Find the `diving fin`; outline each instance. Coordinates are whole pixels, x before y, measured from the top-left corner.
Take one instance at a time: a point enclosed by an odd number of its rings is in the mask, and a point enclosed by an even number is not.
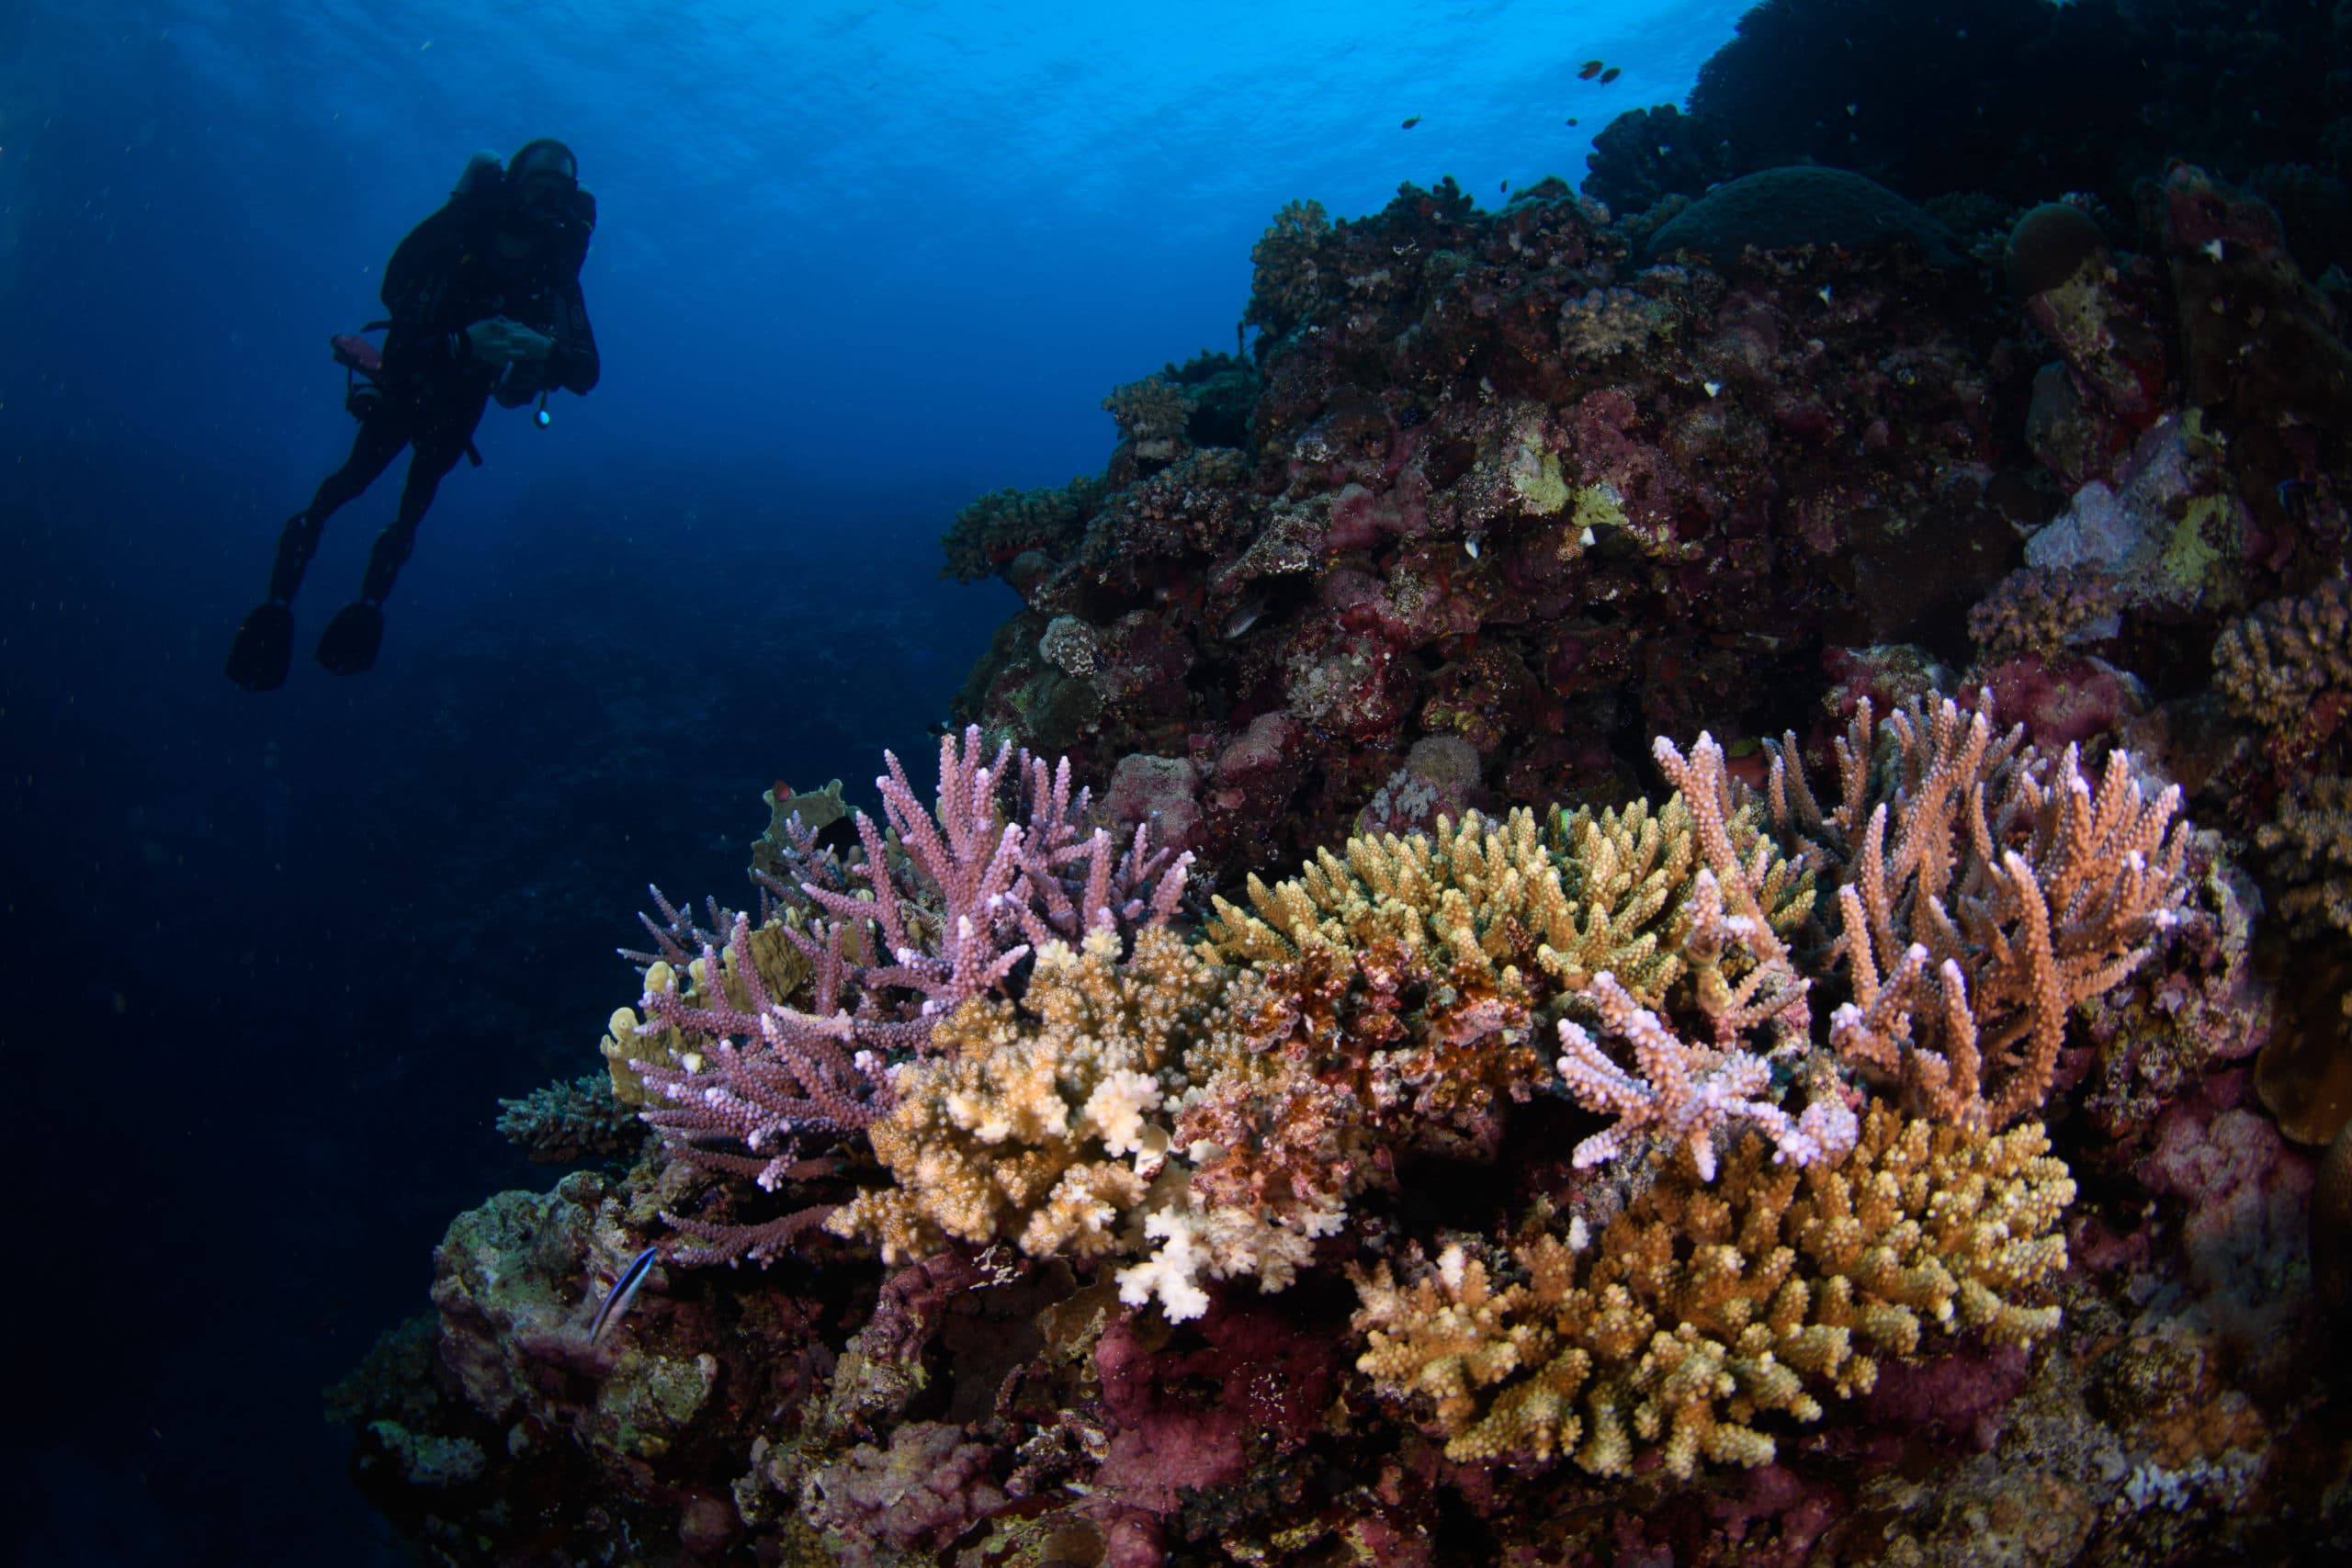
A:
[[[383,617],[379,606],[357,600],[343,607],[330,622],[318,645],[315,657],[328,671],[338,675],[355,675],[370,670],[376,660],[382,636]]]
[[[294,624],[289,605],[274,600],[255,606],[244,618],[234,637],[224,671],[230,680],[248,692],[264,692],[282,686],[288,673]]]

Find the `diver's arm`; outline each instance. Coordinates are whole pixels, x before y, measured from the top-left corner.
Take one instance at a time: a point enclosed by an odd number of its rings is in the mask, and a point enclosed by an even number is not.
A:
[[[601,371],[600,357],[579,284],[575,278],[557,290],[557,317],[551,335],[556,340],[540,374],[545,384],[564,388],[582,396],[596,386]]]
[[[428,322],[445,284],[462,256],[465,237],[463,224],[451,206],[445,206],[417,224],[401,243],[385,266],[379,297],[396,328],[413,333],[429,329]]]

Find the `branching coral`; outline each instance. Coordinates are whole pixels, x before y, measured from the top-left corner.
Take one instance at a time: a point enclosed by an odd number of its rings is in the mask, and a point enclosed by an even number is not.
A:
[[[2111,575],[2097,566],[2087,564],[2064,568],[2024,568],[2012,572],[1968,614],[1969,635],[1985,660],[1996,661],[2021,655],[2056,657],[2076,636],[2112,632],[2121,600]]]
[[[522,1099],[503,1099],[496,1128],[537,1162],[561,1163],[623,1153],[635,1148],[646,1136],[633,1108],[616,1100],[607,1079],[592,1075],[541,1088]]]
[[[1650,1010],[1640,1008],[1612,976],[1603,972],[1580,998],[1600,1013],[1609,1032],[1625,1039],[1633,1049],[1640,1076],[1621,1068],[1585,1029],[1571,1020],[1561,1021],[1560,1034],[1565,1052],[1556,1066],[1571,1095],[1588,1109],[1618,1115],[1613,1126],[1583,1141],[1574,1152],[1574,1165],[1586,1168],[1626,1153],[1635,1134],[1653,1134],[1671,1148],[1686,1148],[1702,1180],[1713,1180],[1716,1170],[1714,1137],[1718,1130],[1744,1123],[1760,1128],[1773,1142],[1776,1158],[1807,1166],[1836,1156],[1854,1143],[1855,1126],[1850,1109],[1824,1078],[1816,1078],[1812,1100],[1801,1117],[1792,1118],[1766,1096],[1773,1077],[1773,1060],[1736,1048],[1686,1043]]]
[[[1832,1015],[1831,1043],[1842,1055],[1898,1084],[1915,1111],[1994,1128],[2038,1108],[2049,1089],[2071,1007],[2112,988],[2150,955],[2184,898],[2188,823],[2177,819],[2177,788],[2143,797],[2126,752],[2112,751],[2096,790],[2082,775],[2075,748],[2054,761],[1994,733],[1984,697],[1967,719],[1951,699],[1894,716],[1877,749],[1874,789],[1867,702],[1838,750],[1843,799],[1832,814],[1819,811],[1791,744],[1774,755],[1770,794],[1775,818],[1810,830],[1821,856],[1843,866],[1834,953],[1848,961],[1853,998]]]
[[[1322,850],[1299,877],[1270,886],[1253,875],[1247,886],[1254,914],[1218,898],[1204,941],[1220,961],[1254,964],[1266,983],[1250,1033],[1270,1047],[1296,1045],[1324,1072],[1347,1071],[1350,1089],[1374,1116],[1476,1122],[1499,1094],[1523,1099],[1542,1071],[1529,1010],[1550,987],[1546,953],[1587,953],[1605,936],[1627,946],[1628,968],[1655,970],[1655,934],[1637,931],[1628,911],[1657,912],[1668,901],[1652,881],[1613,860],[1597,881],[1625,899],[1613,919],[1579,915],[1564,890],[1561,866],[1531,813],[1521,808],[1498,825],[1470,812],[1456,825],[1441,818],[1436,834],[1351,838],[1342,857]]]
[[[2280,912],[2299,929],[2313,934],[2329,930],[2352,937],[2352,779],[2328,774],[2313,781],[2308,789],[2282,805],[2277,820],[2257,829],[2256,841],[2289,884],[2279,899]]]
[[[978,727],[942,738],[936,809],[922,807],[896,756],[885,752],[888,773],[876,780],[891,837],[861,811],[854,819],[865,856],[854,872],[866,886],[855,893],[805,882],[799,891],[831,920],[797,942],[823,968],[826,933],[871,924],[888,963],[863,968],[854,976],[865,998],[855,1034],[871,1044],[921,1046],[936,1014],[998,989],[1023,957],[1051,941],[1078,942],[1103,925],[1118,930],[1165,923],[1182,897],[1191,856],[1152,847],[1142,824],[1124,851],[1102,828],[1086,829],[1091,791],[1073,789],[1068,760],[1054,769],[1024,753],[1015,761],[1008,742],[985,762]],[[920,1005],[879,1000],[892,992],[912,995]],[[1008,812],[1006,795],[1017,797],[1018,810]]]
[[[1807,983],[1796,974],[1786,938],[1810,915],[1814,901],[1813,877],[1801,863],[1784,857],[1770,836],[1751,830],[1735,805],[1735,791],[1721,748],[1703,731],[1686,758],[1666,737],[1657,738],[1652,751],[1661,770],[1688,804],[1697,852],[1703,866],[1682,953],[1696,979],[1698,1005],[1712,1021],[1718,1042],[1726,1042],[1746,1031],[1768,1023],[1784,1039],[1804,1037],[1808,1028]]]
[[[1251,251],[1253,268],[1252,290],[1243,319],[1244,325],[1256,324],[1276,338],[1285,333],[1318,304],[1325,290],[1316,255],[1318,243],[1331,228],[1321,203],[1309,199],[1284,204]]]
[[[1915,1355],[1929,1325],[2007,1344],[2028,1344],[2056,1327],[2058,1309],[2029,1304],[2030,1288],[2066,1264],[2056,1224],[2075,1187],[2036,1124],[1996,1135],[1904,1118],[1874,1104],[1845,1159],[1802,1169],[1772,1164],[1770,1140],[1751,1134],[1736,1147],[1713,1188],[1671,1168],[1586,1247],[1579,1221],[1565,1237],[1542,1230],[1489,1259],[1457,1243],[1397,1280],[1385,1264],[1356,1280],[1361,1303],[1353,1323],[1369,1343],[1358,1364],[1384,1394],[1430,1412],[1456,1461],[1571,1458],[1594,1474],[1624,1474],[1640,1449],[1656,1449],[1669,1473],[1687,1476],[1701,1460],[1756,1467],[1776,1453],[1764,1417],[1817,1420],[1823,1393],[1848,1396],[1873,1386],[1881,1357]]]
[[[895,755],[878,782],[890,837],[862,812],[855,818],[865,859],[848,871],[865,885],[855,894],[828,876],[800,884],[801,907],[755,931],[738,914],[722,949],[664,903],[669,930],[649,923],[664,954],[649,964],[642,1005],[658,1033],[616,1015],[614,1037],[661,1042],[665,1056],[630,1059],[628,1066],[667,1103],[644,1114],[686,1159],[722,1174],[751,1177],[770,1190],[802,1175],[806,1144],[871,1131],[894,1104],[884,1065],[889,1054],[934,1052],[933,1032],[944,1014],[982,998],[1009,1006],[1002,987],[1031,952],[1080,939],[1117,952],[1127,931],[1162,927],[1182,897],[1189,857],[1152,849],[1141,826],[1123,852],[1103,829],[1084,829],[1091,793],[1072,790],[1071,772],[1000,749],[987,763],[977,728],[942,739],[936,810],[922,809]],[[712,1246],[679,1254],[684,1262],[766,1255],[823,1214],[814,1209],[753,1228],[671,1218]],[[702,942],[702,954],[685,964],[695,987],[681,992],[674,979],[682,933]],[[1022,810],[1009,820],[1000,796],[1008,775]],[[793,953],[801,961],[789,983],[778,979]],[[793,1005],[800,976],[808,976],[804,1007]]]
[[[1185,1046],[1206,1027],[1223,978],[1164,929],[1146,930],[1124,964],[1114,931],[1099,926],[1076,951],[1057,940],[1043,948],[1020,1003],[995,997],[969,998],[939,1021],[931,1056],[899,1065],[890,1076],[896,1108],[868,1129],[869,1143],[895,1184],[865,1190],[826,1223],[836,1235],[871,1236],[892,1262],[937,1251],[950,1237],[978,1245],[1009,1240],[1032,1256],[1088,1255],[1131,1248],[1139,1238],[1130,1222],[1169,1145],[1165,1126],[1153,1120]]]
[[[2324,584],[2309,596],[2272,602],[2223,629],[2214,647],[2215,682],[2233,712],[2268,731],[2276,747],[2301,753],[2335,729],[2352,705],[2352,586],[2340,580]]]

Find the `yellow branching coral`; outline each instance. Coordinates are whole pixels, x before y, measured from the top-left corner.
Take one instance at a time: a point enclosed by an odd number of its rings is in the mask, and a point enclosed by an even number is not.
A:
[[[2277,819],[2256,829],[2256,841],[2289,885],[2279,900],[2280,911],[2294,928],[2314,935],[2330,929],[2352,936],[2352,780],[2330,773],[2317,778],[2280,806]]]
[[[1689,808],[1679,794],[1655,812],[1645,799],[1600,814],[1581,808],[1571,817],[1555,811],[1552,836],[1563,849],[1561,886],[1571,910],[1563,929],[1549,931],[1537,962],[1564,988],[1581,989],[1599,973],[1611,973],[1634,995],[1654,1005],[1681,975],[1680,923],[1665,918],[1689,890],[1695,854]]]
[[[1292,1041],[1320,1053],[1334,1048],[1362,1070],[1356,1089],[1368,1106],[1442,1120],[1477,1117],[1498,1091],[1523,1098],[1544,1068],[1530,1022],[1538,949],[1552,932],[1569,942],[1577,934],[1558,874],[1531,812],[1517,809],[1499,826],[1469,812],[1458,826],[1441,817],[1436,834],[1351,838],[1343,857],[1323,849],[1300,875],[1270,887],[1253,874],[1248,885],[1254,914],[1217,898],[1204,946],[1220,961],[1256,965],[1265,976],[1264,1005],[1250,1032],[1271,1046]]]
[[[1172,1068],[1211,1017],[1224,977],[1162,927],[1137,933],[1133,958],[1122,964],[1116,932],[1098,928],[1077,952],[1057,941],[1042,949],[1020,1004],[989,996],[967,1000],[935,1024],[933,1055],[891,1069],[896,1106],[866,1132],[876,1156],[895,1179],[892,1186],[867,1190],[828,1219],[829,1231],[876,1239],[890,1262],[924,1256],[954,1237],[978,1245],[1006,1239],[1033,1256],[1101,1254],[1138,1245],[1148,1170],[1165,1156],[1169,1134],[1156,1117],[1175,1080]]]
[[[2341,581],[2324,584],[2309,596],[2269,603],[2222,630],[2213,650],[2216,684],[2233,712],[2284,739],[2310,728],[2324,694],[2352,694],[2352,586]]]
[[[1470,811],[1457,824],[1442,816],[1435,833],[1353,837],[1342,855],[1321,850],[1300,875],[1273,886],[1251,876],[1249,912],[1219,898],[1204,943],[1220,962],[1252,966],[1264,978],[1262,1003],[1244,1025],[1261,1045],[1303,1053],[1318,1077],[1345,1083],[1375,1122],[1409,1128],[1418,1139],[1483,1135],[1498,1097],[1522,1099],[1544,1075],[1531,1021],[1539,1006],[1608,972],[1645,1006],[1658,1006],[1696,958],[1709,999],[1758,989],[1757,953],[1780,951],[1777,935],[1802,923],[1811,908],[1811,880],[1726,800],[1695,815],[1679,795],[1656,811],[1639,802],[1621,811],[1554,813],[1548,832],[1523,808],[1497,822]],[[1694,940],[1706,843],[1715,840],[1765,938],[1727,948]],[[1722,1016],[1719,1029],[1745,1026],[1742,1019]]]
[[[1754,1134],[1741,1141],[1713,1187],[1678,1162],[1589,1244],[1579,1220],[1564,1237],[1544,1229],[1487,1258],[1456,1243],[1399,1281],[1385,1264],[1356,1280],[1361,1303],[1353,1324],[1369,1342],[1357,1365],[1385,1395],[1429,1410],[1456,1461],[1570,1458],[1594,1474],[1623,1474],[1640,1449],[1657,1449],[1668,1472],[1686,1477],[1700,1461],[1755,1466],[1774,1457],[1774,1439],[1758,1424],[1775,1413],[1802,1423],[1818,1419],[1825,1393],[1845,1397],[1872,1387],[1881,1357],[1915,1355],[1929,1326],[2025,1345],[2055,1329],[2058,1309],[2026,1303],[2031,1287],[2066,1264],[2057,1223],[2075,1187],[2037,1123],[1997,1135],[1907,1119],[1873,1103],[1854,1149],[1838,1163],[1801,1169],[1771,1164],[1770,1141]]]

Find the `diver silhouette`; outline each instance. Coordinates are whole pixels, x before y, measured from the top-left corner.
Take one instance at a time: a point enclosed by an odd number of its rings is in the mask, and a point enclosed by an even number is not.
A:
[[[576,159],[562,142],[546,138],[526,143],[503,170],[493,154],[475,153],[446,204],[411,231],[388,262],[379,296],[390,318],[362,330],[387,329],[380,352],[360,333],[337,336],[333,347],[347,374],[346,408],[361,422],[348,457],[281,530],[266,601],[246,615],[233,640],[225,672],[249,692],[274,689],[286,679],[294,628],[291,604],[329,516],[367,490],[406,447],[412,454],[395,518],[375,539],[358,598],[334,616],[315,650],[320,662],[337,675],[357,674],[373,667],[382,635],[382,607],[441,480],[463,457],[481,462],[471,438],[492,396],[509,409],[538,400],[537,423],[547,424],[546,398],[558,387],[583,395],[596,384],[601,365],[578,277],[595,220],[595,201],[578,183]]]

